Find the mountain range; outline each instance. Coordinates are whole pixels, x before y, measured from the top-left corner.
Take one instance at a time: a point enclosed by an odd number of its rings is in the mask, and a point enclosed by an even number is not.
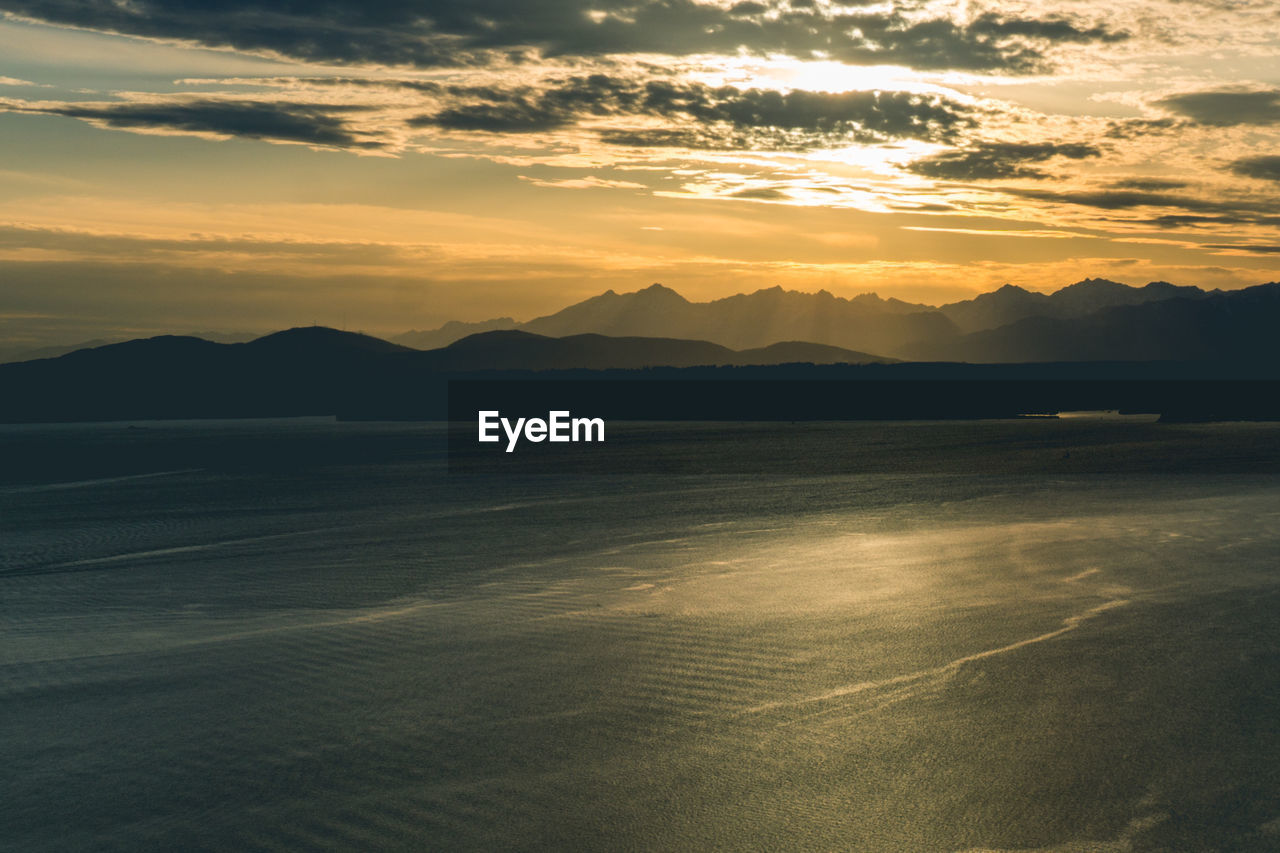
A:
[[[410,332],[392,339],[414,348],[443,347],[471,333],[496,330],[517,330],[554,337],[584,334],[638,337],[675,337],[709,342],[740,350],[760,348],[783,341],[805,341],[908,360],[1011,361],[1073,360],[1106,358],[1174,359],[1211,357],[1212,342],[1183,352],[1181,336],[1190,332],[1194,341],[1201,338],[1193,328],[1196,316],[1229,310],[1232,304],[1252,301],[1266,302],[1254,288],[1226,293],[1160,282],[1134,287],[1103,279],[1086,279],[1047,295],[1008,285],[977,297],[936,307],[866,294],[845,299],[824,291],[804,294],[776,287],[707,302],[692,302],[659,283],[635,292],[619,294],[611,290],[551,314],[519,324],[509,317],[474,323],[451,322],[435,330]],[[1147,311],[1152,305],[1178,302],[1180,309]]]
[[[733,349],[753,349],[787,341],[803,341],[874,353],[887,353],[898,342],[950,333],[952,328],[947,319],[926,308],[869,294],[849,299],[837,297],[828,292],[800,293],[776,287],[704,303],[691,302],[667,286],[656,284],[636,292],[618,294],[613,289],[552,314],[522,323],[513,323],[507,328],[554,337],[587,333],[627,337],[667,337],[706,341]],[[448,337],[493,329],[504,321],[496,320],[475,324],[455,323],[427,332],[413,332],[393,338],[397,342],[416,347],[445,345]]]
[[[446,369],[498,369],[519,366],[541,369],[750,364],[867,362],[877,360],[997,362],[1116,360],[1274,360],[1279,354],[1271,331],[1280,320],[1276,283],[1223,292],[1155,281],[1139,288],[1092,277],[1047,294],[1008,285],[976,297],[935,307],[867,294],[849,298],[771,288],[707,302],[692,302],[659,283],[630,293],[607,292],[523,323],[506,316],[476,323],[452,321],[434,330],[409,332],[389,339],[409,350],[442,351],[423,358]],[[79,349],[102,349],[101,339],[76,346],[30,350],[0,346],[0,363],[55,357]],[[207,334],[197,337],[222,343],[247,342],[252,336]],[[456,350],[452,346],[477,334],[483,337]]]
[[[1236,290],[1183,295],[1131,304],[1116,304],[1077,316],[1033,315],[996,327],[948,337],[917,341],[898,350],[906,359],[930,361],[937,360],[987,363],[1106,360],[1223,362],[1255,366],[1280,367],[1280,282]]]

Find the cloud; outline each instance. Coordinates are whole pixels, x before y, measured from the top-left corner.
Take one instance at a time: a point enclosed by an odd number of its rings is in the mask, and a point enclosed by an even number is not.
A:
[[[586,176],[574,179],[554,180],[541,179],[519,174],[518,179],[539,187],[571,189],[593,189],[597,188],[616,189],[649,189],[643,184],[634,182],[600,178],[593,176]]]
[[[1157,178],[1130,178],[1111,182],[1109,185],[1112,189],[1154,191],[1185,188],[1189,183],[1180,180]]]
[[[1190,119],[1199,124],[1215,126],[1254,125],[1270,125],[1280,123],[1280,90],[1275,89],[1252,91],[1225,89],[1175,94],[1162,98],[1154,102],[1156,106]]]
[[[600,131],[599,138],[607,144],[621,147],[642,148],[671,148],[701,150],[727,150],[750,151],[760,150],[783,151],[800,151],[806,148],[802,140],[793,140],[783,133],[763,133],[745,134],[726,131],[710,132],[694,129],[687,130],[643,129],[642,130]]]
[[[902,230],[923,232],[942,233],[949,233],[1006,238],[1065,239],[1076,239],[1087,236],[1077,232],[1047,229],[982,229],[916,226],[902,226]]]
[[[1226,253],[1238,253],[1268,255],[1280,254],[1280,245],[1261,245],[1239,244],[1204,244],[1208,248],[1222,250]]]
[[[1061,202],[1109,210],[1119,210],[1147,206],[1180,207],[1193,210],[1220,210],[1224,206],[1220,203],[1180,194],[1132,190],[1101,190],[1060,192],[1049,190],[1011,188],[1004,191],[1008,194],[1038,200]]]
[[[559,130],[575,130],[581,144],[723,150],[800,151],[906,139],[945,143],[976,124],[976,108],[939,95],[891,91],[818,92],[747,89],[665,79],[645,80],[597,74],[556,78],[508,87],[426,81],[357,81],[340,78],[264,78],[256,83],[276,89],[270,96],[214,92],[173,95],[125,93],[119,101],[35,101],[0,98],[0,111],[55,115],[83,120],[100,126],[142,132],[228,136],[356,150],[401,151],[421,132],[489,135],[497,140]],[[386,91],[371,95],[372,86]]]
[[[410,119],[410,125],[417,127],[437,127],[448,130],[503,132],[540,132],[570,125],[584,116],[603,116],[637,111],[644,92],[638,84],[602,74],[566,78],[550,83],[540,89],[529,86],[507,88],[457,85],[439,89],[453,103],[437,112]]]
[[[679,123],[679,128],[602,128],[598,134],[606,143],[639,147],[724,148],[794,150],[907,138],[944,142],[975,123],[971,107],[939,96],[904,92],[855,91],[835,93],[798,90],[786,91],[713,87],[698,83],[669,80],[631,81],[604,74],[555,80],[543,88],[449,87],[446,91],[451,103],[442,109],[410,119],[410,126],[495,133],[543,132],[599,118],[662,119]]]
[[[1013,179],[1017,178],[1044,179],[1051,176],[1041,169],[1025,165],[1029,163],[1041,163],[1058,156],[1076,160],[1101,156],[1102,151],[1095,146],[1081,143],[1016,143],[982,142],[968,148],[945,152],[912,162],[907,167],[908,171],[930,178],[963,181]]]
[[[0,110],[71,117],[114,128],[232,136],[330,147],[375,149],[384,146],[380,141],[361,138],[344,115],[365,110],[363,106],[265,101],[183,98],[183,99],[85,103],[0,101]]]
[[[646,87],[643,109],[664,117],[679,118],[689,117],[705,123],[722,123],[737,128],[774,128],[815,132],[839,136],[848,136],[862,142],[881,141],[891,138],[911,138],[936,141],[952,138],[958,129],[973,125],[969,108],[940,97],[903,92],[856,91],[834,93],[797,90],[788,92],[755,89],[743,90],[732,87],[713,89],[704,86],[663,82],[650,82]]]
[[[1186,127],[1189,123],[1185,121],[1170,118],[1152,119],[1135,119],[1116,119],[1109,124],[1104,134],[1108,139],[1128,140],[1143,137],[1160,135]]]
[[[1196,227],[1202,225],[1230,225],[1243,224],[1249,221],[1247,218],[1231,215],[1171,214],[1167,214],[1151,218],[1148,222],[1158,227],[1170,229],[1177,228]]]
[[[295,263],[314,262],[327,266],[384,263],[398,259],[405,250],[404,246],[352,240],[292,240],[193,234],[180,237],[143,236],[132,234],[0,223],[0,251],[38,250],[72,258],[129,262],[160,259],[172,263],[195,262],[214,257],[260,258],[277,260],[283,258]]]
[[[1075,205],[1110,211],[1122,211],[1146,208],[1164,208],[1175,212],[1159,214],[1141,221],[1163,228],[1174,228],[1203,225],[1280,224],[1280,201],[1259,201],[1246,198],[1200,197],[1184,193],[1110,189],[1061,192],[1031,188],[1007,188],[1001,190],[1004,194],[1031,200]]]
[[[1131,35],[1124,31],[1113,31],[1101,26],[1082,26],[1060,16],[1043,19],[1004,17],[992,12],[981,15],[965,25],[945,18],[910,21],[896,10],[888,13],[865,13],[842,16],[844,27],[852,27],[860,35],[842,44],[834,44],[830,52],[833,58],[856,64],[900,64],[919,69],[932,70],[950,69],[1028,74],[1049,71],[1054,66],[1045,53],[1046,46],[1064,44],[1113,43],[1127,40]]]
[[[754,188],[747,188],[731,193],[729,197],[741,199],[769,201],[783,201],[788,199],[788,195],[784,192],[775,188],[763,187],[758,187]]]
[[[1241,176],[1280,182],[1280,156],[1272,155],[1245,158],[1234,161],[1231,165],[1231,171]]]
[[[784,54],[800,58],[824,56],[856,64],[900,64],[923,69],[957,69],[1017,73],[1040,72],[1052,66],[1047,52],[1061,44],[1106,44],[1126,40],[1130,34],[1058,15],[1041,18],[983,14],[965,22],[877,8],[859,10],[810,3],[740,2],[729,7],[693,0],[423,0],[335,0],[325,3],[228,0],[215,4],[195,0],[0,0],[0,10],[48,23],[147,37],[184,40],[210,46],[279,54],[306,61],[431,67],[470,65],[530,57],[593,57],[624,54],[697,55],[714,54]]]

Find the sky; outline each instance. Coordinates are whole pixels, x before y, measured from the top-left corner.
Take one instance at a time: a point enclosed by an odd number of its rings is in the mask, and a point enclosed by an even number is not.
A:
[[[1280,279],[1280,9],[1274,0],[835,2],[828,0],[276,0],[0,0],[0,343],[40,345],[164,333],[259,332],[313,323],[388,335],[454,320],[541,316],[610,288],[629,292],[659,281],[698,301],[771,286],[944,304],[1010,283],[1047,292],[1087,277],[1231,289]]]

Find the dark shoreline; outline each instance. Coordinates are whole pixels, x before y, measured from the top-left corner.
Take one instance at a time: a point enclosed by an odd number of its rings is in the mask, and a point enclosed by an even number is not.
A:
[[[770,475],[808,477],[853,474],[1064,477],[1068,476],[1162,474],[1232,475],[1280,473],[1280,422],[1185,424],[1100,418],[1037,418],[959,421],[651,422],[609,421],[604,444],[521,444],[512,454],[495,445],[477,443],[475,424],[403,422],[345,422],[321,418],[291,420],[162,421],[0,426],[0,454],[7,462],[0,474],[0,487],[122,477],[192,469],[232,473],[275,473],[282,476],[362,465],[415,468],[431,476],[558,477]]]

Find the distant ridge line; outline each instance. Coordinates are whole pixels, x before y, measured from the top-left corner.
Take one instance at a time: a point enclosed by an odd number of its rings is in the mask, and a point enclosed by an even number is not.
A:
[[[435,330],[395,336],[394,341],[419,348],[447,346],[471,331],[520,331],[552,337],[593,334],[621,337],[658,337],[705,341],[736,350],[758,349],[782,342],[801,341],[904,360],[993,362],[1097,360],[1152,360],[1259,357],[1261,349],[1239,343],[1261,344],[1266,337],[1253,328],[1231,329],[1229,314],[1244,304],[1246,313],[1270,311],[1267,293],[1278,285],[1266,284],[1234,291],[1209,290],[1157,281],[1138,287],[1100,278],[1087,278],[1050,293],[1032,292],[1011,284],[971,298],[936,307],[866,294],[845,298],[826,292],[806,293],[774,287],[703,302],[692,302],[660,283],[626,294],[612,290],[520,324],[509,317],[475,324],[452,322]]]

